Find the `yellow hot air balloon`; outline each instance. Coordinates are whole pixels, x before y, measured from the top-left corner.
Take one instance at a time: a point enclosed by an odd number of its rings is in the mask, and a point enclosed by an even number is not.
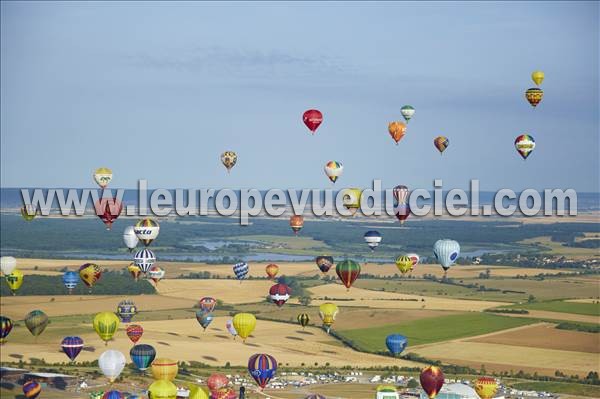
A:
[[[398,269],[402,274],[403,275],[410,271],[412,269],[413,265],[411,258],[405,255],[401,255],[396,258],[395,263]]]
[[[498,386],[497,382],[495,378],[487,377],[479,377],[474,383],[474,388],[476,392],[480,397],[482,399],[489,399],[495,396],[496,392],[497,392]]]
[[[541,71],[537,70],[532,73],[531,77],[534,82],[537,86],[540,86],[543,81],[545,76],[543,71]]]
[[[248,338],[255,328],[256,324],[256,319],[254,315],[249,313],[237,313],[233,318],[233,325],[238,334],[244,341]]]
[[[104,167],[103,167],[96,169],[93,176],[96,183],[103,189],[109,184],[112,179],[113,175],[112,170],[108,168]]]
[[[6,282],[13,294],[14,295],[15,295],[17,290],[21,287],[22,283],[23,283],[24,277],[23,273],[19,270],[18,269],[14,269],[11,273],[5,276]]]
[[[152,374],[155,380],[159,380],[164,379],[164,380],[173,381],[177,375],[178,371],[178,365],[177,361],[171,359],[165,358],[158,358],[153,361],[151,366]]]
[[[176,385],[171,382],[167,380],[161,379],[153,382],[148,388],[148,395],[150,399],[176,399],[177,395],[177,389]]]
[[[188,399],[209,399],[209,398],[206,392],[200,387],[194,384],[189,384],[187,388],[191,391],[190,392]]]
[[[101,312],[96,314],[93,320],[93,325],[94,329],[101,339],[105,341],[105,345],[107,345],[109,340],[113,337],[118,328],[119,324],[119,318],[115,313],[111,312]]]
[[[342,190],[342,202],[344,207],[349,210],[351,215],[355,215],[360,207],[362,190],[358,188],[349,188]]]
[[[339,310],[336,304],[330,303],[322,303],[319,308],[319,314],[328,333],[329,333],[331,326],[335,320],[335,318]]]
[[[237,155],[235,152],[231,151],[226,151],[221,154],[221,160],[222,164],[226,167],[228,174],[233,167],[234,167],[237,162]]]

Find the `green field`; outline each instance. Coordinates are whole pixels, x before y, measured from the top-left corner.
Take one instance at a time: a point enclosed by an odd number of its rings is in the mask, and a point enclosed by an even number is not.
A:
[[[482,313],[465,313],[461,314],[416,320],[408,323],[391,324],[381,327],[338,331],[338,334],[352,341],[362,349],[370,351],[381,351],[386,350],[385,343],[386,336],[393,333],[397,333],[407,336],[410,346],[419,345],[450,340],[464,337],[475,336],[534,323],[536,320],[525,318],[515,318]]]
[[[538,302],[519,304],[512,305],[508,307],[531,310],[539,310],[575,314],[596,316],[600,316],[600,303],[582,303],[559,301],[547,301],[545,302]]]
[[[545,382],[541,381],[537,382],[532,381],[528,382],[520,382],[509,385],[515,389],[543,391],[555,393],[591,397],[600,398],[600,386],[574,383],[552,382]]]

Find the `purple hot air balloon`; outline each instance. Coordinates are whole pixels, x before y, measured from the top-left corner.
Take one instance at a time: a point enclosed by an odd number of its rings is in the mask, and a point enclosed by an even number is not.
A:
[[[75,336],[66,336],[62,341],[61,346],[64,353],[68,356],[71,361],[74,361],[83,348],[84,344],[82,338]]]

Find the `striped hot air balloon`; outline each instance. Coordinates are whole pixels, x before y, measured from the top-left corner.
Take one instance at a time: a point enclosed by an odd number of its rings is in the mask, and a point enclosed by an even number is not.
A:
[[[245,262],[241,262],[236,264],[233,266],[233,271],[237,279],[241,281],[247,277],[249,270],[249,265]]]
[[[435,398],[441,389],[444,383],[444,375],[442,371],[439,367],[435,366],[430,366],[423,369],[420,374],[420,383],[423,389],[430,399]]]
[[[83,348],[84,344],[83,339],[77,336],[68,336],[63,339],[61,343],[61,347],[64,353],[68,356],[71,361],[74,361]]]
[[[542,89],[538,88],[531,88],[525,91],[525,97],[530,104],[531,106],[535,108],[542,100],[544,94]]]
[[[152,363],[154,361],[156,354],[155,348],[150,345],[144,344],[137,344],[130,349],[130,356],[132,361],[139,370],[142,371],[146,370]]]
[[[45,329],[49,322],[48,316],[44,312],[40,310],[34,310],[27,314],[24,319],[26,327],[27,327],[31,334],[35,337],[39,336]]]
[[[248,365],[248,370],[250,374],[255,381],[261,389],[264,389],[271,379],[275,374],[277,369],[277,362],[273,356],[266,354],[254,354],[249,358]]]
[[[23,392],[25,397],[29,399],[34,399],[38,397],[40,395],[42,388],[40,384],[36,381],[30,380],[24,383],[22,387]]]
[[[376,247],[378,247],[382,239],[382,238],[381,234],[377,231],[376,231],[370,230],[372,231],[367,231],[364,235],[364,239],[367,244],[372,251],[374,251]]]
[[[204,297],[199,300],[199,306],[200,310],[204,312],[209,313],[213,312],[217,304],[217,300],[215,298],[209,297]]]
[[[147,249],[143,249],[136,252],[134,256],[134,264],[140,268],[143,273],[147,273],[154,264],[156,262],[156,258],[154,254],[151,250]]]
[[[128,337],[134,344],[137,343],[142,336],[144,331],[142,326],[135,324],[130,324],[126,329],[126,334]]]
[[[398,269],[402,274],[403,275],[412,270],[413,264],[413,260],[406,255],[401,255],[396,258],[395,263]]]
[[[291,293],[291,289],[287,284],[279,283],[272,286],[269,291],[269,296],[271,301],[279,307],[281,307],[290,297]]]
[[[336,272],[338,276],[342,282],[346,287],[349,290],[355,280],[359,277],[361,270],[360,264],[354,261],[350,260],[346,260],[341,262],[336,265]]]
[[[7,317],[3,316],[0,316],[0,345],[4,344],[6,342],[6,338],[10,333],[13,327],[13,323],[11,319]]]
[[[302,313],[297,316],[297,320],[300,325],[304,328],[309,324],[310,320],[309,315],[306,313]]]
[[[400,111],[406,122],[408,123],[410,119],[411,119],[415,112],[415,108],[410,105],[406,105],[402,107]]]
[[[178,365],[177,361],[171,359],[165,358],[156,358],[152,363],[151,370],[155,380],[165,379],[163,380],[173,381],[177,375],[178,371]]]

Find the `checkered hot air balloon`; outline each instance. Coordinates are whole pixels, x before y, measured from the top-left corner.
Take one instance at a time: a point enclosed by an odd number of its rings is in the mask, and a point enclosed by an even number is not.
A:
[[[156,262],[156,258],[154,254],[151,250],[147,249],[142,249],[137,252],[134,256],[134,261],[135,265],[139,267],[143,273],[147,273],[154,264]]]
[[[249,270],[249,265],[245,262],[241,262],[236,264],[233,266],[233,271],[237,279],[241,281],[247,277]]]
[[[249,358],[248,365],[248,370],[250,374],[255,381],[261,389],[264,389],[271,379],[275,374],[277,369],[277,362],[273,356],[266,354],[255,354]]]
[[[61,347],[64,353],[68,356],[71,361],[74,361],[83,348],[84,347],[84,343],[82,338],[75,336],[68,336],[63,339],[61,343]]]
[[[269,291],[269,297],[271,301],[279,307],[281,307],[290,297],[291,293],[291,289],[287,284],[279,283],[272,286]]]

